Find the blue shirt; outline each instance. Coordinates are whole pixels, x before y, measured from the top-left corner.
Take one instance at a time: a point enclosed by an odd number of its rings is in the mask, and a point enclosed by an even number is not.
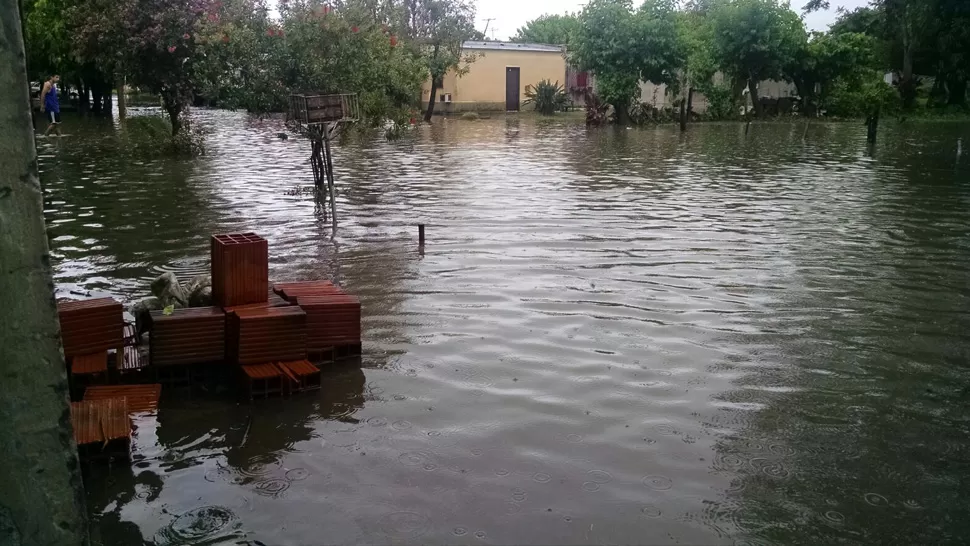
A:
[[[51,84],[51,88],[45,96],[44,103],[45,109],[50,112],[59,113],[59,103],[58,92],[56,84]]]

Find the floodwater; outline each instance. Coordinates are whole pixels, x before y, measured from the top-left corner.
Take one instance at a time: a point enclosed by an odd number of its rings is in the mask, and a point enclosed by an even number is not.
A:
[[[964,542],[970,534],[970,160],[957,156],[957,138],[970,150],[970,125],[885,123],[874,156],[866,151],[862,124],[755,123],[746,137],[740,124],[695,125],[683,136],[674,127],[586,130],[580,123],[499,116],[481,121],[438,120],[403,140],[353,139],[336,147],[339,226],[336,237],[311,198],[291,191],[310,182],[307,141],[277,138],[281,123],[228,112],[197,112],[210,131],[208,157],[192,161],[139,161],[116,151],[113,124],[67,120],[68,138],[39,140],[48,224],[60,297],[111,294],[129,301],[146,295],[150,278],[170,269],[184,278],[207,269],[209,233],[251,229],[270,240],[271,280],[334,278],[363,303],[364,353],[360,362],[327,369],[322,392],[243,405],[223,393],[169,393],[157,417],[139,419],[133,465],[92,466],[84,472],[96,537],[105,545],[390,543],[397,544],[788,544]],[[417,223],[428,224],[425,252],[416,245]]]

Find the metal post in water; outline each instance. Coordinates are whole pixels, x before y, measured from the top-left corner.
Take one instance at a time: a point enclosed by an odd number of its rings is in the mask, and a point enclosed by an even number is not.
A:
[[[418,224],[418,226],[419,246],[423,247],[425,244],[425,225],[423,224]]]

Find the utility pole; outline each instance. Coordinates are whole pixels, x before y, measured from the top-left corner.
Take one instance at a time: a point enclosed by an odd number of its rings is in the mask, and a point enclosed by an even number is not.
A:
[[[486,37],[489,29],[489,26],[492,21],[496,20],[496,18],[487,18],[483,20],[487,21],[486,22],[486,25],[484,30],[482,34]],[[494,30],[493,32],[493,39],[494,37]]]
[[[66,370],[61,346],[48,245],[43,213],[25,62],[25,52],[18,0],[0,0],[0,85],[0,127],[6,129],[0,133],[0,292],[4,299],[0,312],[0,491],[0,544],[7,546],[87,546],[89,541],[82,483],[70,416]]]

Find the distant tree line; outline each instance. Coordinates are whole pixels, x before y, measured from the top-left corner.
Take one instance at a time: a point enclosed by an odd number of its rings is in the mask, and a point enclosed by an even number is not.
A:
[[[290,92],[358,93],[363,117],[375,124],[390,120],[406,123],[418,105],[422,83],[430,79],[438,88],[446,71],[460,69],[462,41],[482,36],[474,30],[474,9],[466,0],[279,0],[276,4],[279,17],[272,17],[265,0],[24,0],[22,7],[30,73],[38,80],[56,72],[82,89],[85,96],[94,90],[95,104],[124,82],[160,97],[175,136],[184,129],[186,108],[196,103],[261,112],[285,110]]]
[[[828,32],[808,32],[799,14],[778,0],[648,0],[637,7],[629,0],[592,0],[580,13],[539,17],[518,30],[513,41],[566,44],[570,61],[580,69],[595,73],[599,99],[612,106],[618,121],[623,122],[638,103],[641,80],[665,85],[677,104],[684,104],[695,90],[706,95],[711,117],[727,117],[738,113],[743,91],[748,88],[755,115],[762,115],[757,83],[764,80],[790,81],[797,88],[801,113],[814,116],[821,112],[842,116],[865,116],[874,109],[967,108],[967,82],[970,77],[970,0],[874,0],[869,7],[843,12]],[[813,0],[803,7],[803,13],[829,8],[826,0]],[[886,72],[895,72],[894,85],[884,82]]]

